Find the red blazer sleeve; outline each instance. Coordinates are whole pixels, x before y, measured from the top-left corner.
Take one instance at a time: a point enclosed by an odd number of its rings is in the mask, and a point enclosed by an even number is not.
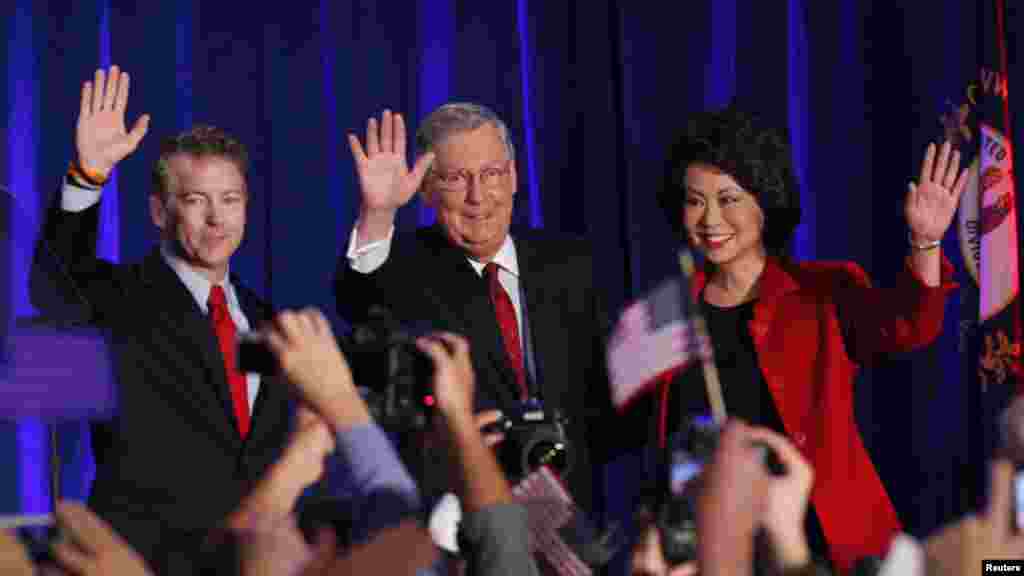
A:
[[[935,287],[926,286],[912,269],[908,258],[897,282],[890,288],[873,287],[867,274],[857,263],[845,262],[835,266],[831,280],[837,313],[851,358],[861,364],[868,363],[879,354],[910,351],[927,345],[934,341],[942,331],[946,299],[949,293],[959,287],[953,280],[953,266],[943,255],[940,285]]]

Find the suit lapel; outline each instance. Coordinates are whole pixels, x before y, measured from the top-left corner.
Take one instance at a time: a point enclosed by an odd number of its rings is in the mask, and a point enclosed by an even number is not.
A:
[[[163,260],[158,250],[154,250],[144,263],[143,280],[151,285],[154,294],[159,294],[152,305],[160,307],[165,320],[163,325],[169,327],[168,337],[176,339],[179,349],[181,362],[187,366],[199,360],[194,370],[185,369],[194,376],[190,381],[182,381],[179,386],[193,393],[187,395],[192,401],[197,414],[201,415],[224,437],[240,441],[239,435],[230,403],[223,358],[217,341],[208,319],[199,308],[191,294],[174,272]]]
[[[436,269],[429,272],[435,280],[427,295],[435,305],[447,311],[461,328],[454,331],[463,333],[473,344],[475,353],[482,363],[491,367],[501,378],[493,390],[481,390],[485,394],[492,396],[499,406],[511,406],[518,402],[515,375],[508,362],[500,340],[500,332],[485,281],[476,272],[461,252],[451,247],[443,237],[430,239],[435,243],[436,253],[441,260],[441,269],[449,272],[440,272]]]
[[[552,390],[542,387],[548,377],[557,379],[560,377],[553,373],[554,368],[551,359],[560,355],[556,351],[563,348],[565,343],[553,335],[565,334],[565,329],[559,327],[563,312],[559,304],[557,288],[550,279],[544,277],[542,258],[535,244],[527,238],[521,238],[516,240],[516,249],[520,274],[520,287],[525,296],[525,315],[530,342],[525,342],[530,348],[535,370],[536,389],[541,391],[542,398]]]

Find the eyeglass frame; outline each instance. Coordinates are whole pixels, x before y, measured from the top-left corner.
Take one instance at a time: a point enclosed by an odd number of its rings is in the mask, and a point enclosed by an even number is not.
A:
[[[501,177],[506,177],[512,172],[512,159],[501,160],[501,167],[489,166],[476,171],[465,169],[446,171],[441,171],[431,168],[430,175],[436,182],[439,189],[448,192],[463,192],[469,190],[469,182],[474,182],[476,186],[488,189],[496,187],[501,181]],[[460,177],[459,184],[455,185],[446,184],[441,180],[452,175]]]

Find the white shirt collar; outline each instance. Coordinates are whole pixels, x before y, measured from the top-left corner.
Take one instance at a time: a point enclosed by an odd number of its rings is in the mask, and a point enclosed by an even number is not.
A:
[[[186,261],[174,254],[173,250],[166,242],[162,242],[160,248],[163,259],[176,274],[190,292],[204,314],[208,313],[207,303],[213,283],[204,276],[195,271]],[[230,281],[230,270],[220,284],[224,290],[229,309],[239,309],[239,304],[233,286]]]
[[[507,272],[518,278],[519,273],[517,253],[511,236],[507,235],[505,240],[499,250],[495,255],[492,261]],[[486,264],[470,258],[466,258],[478,275],[483,275],[483,270]]]

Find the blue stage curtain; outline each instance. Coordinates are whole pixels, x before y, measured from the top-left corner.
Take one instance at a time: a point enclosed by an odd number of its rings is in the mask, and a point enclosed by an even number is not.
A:
[[[926,142],[943,137],[938,119],[977,71],[977,7],[961,0],[915,1],[898,7],[881,0],[708,0],[680,3],[522,0],[486,3],[451,0],[291,0],[283,11],[195,1],[138,3],[119,0],[10,0],[0,10],[5,19],[6,137],[0,140],[0,181],[22,193],[35,218],[19,233],[30,239],[71,155],[80,84],[99,66],[116,63],[133,75],[128,122],[147,112],[153,116],[149,134],[137,152],[118,168],[117,186],[104,192],[103,255],[127,261],[140,258],[155,241],[146,202],[159,139],[196,123],[213,123],[235,133],[251,148],[251,209],[246,241],[231,267],[277,306],[321,306],[334,317],[330,277],[356,215],[358,195],[345,135],[364,132],[366,119],[386,107],[404,114],[411,131],[428,111],[445,100],[478,101],[495,109],[512,128],[521,183],[514,217],[516,223],[587,236],[596,247],[598,273],[614,310],[673,270],[673,238],[654,200],[666,146],[689,113],[734,101],[790,132],[805,209],[794,247],[797,258],[856,259],[882,286],[893,281],[907,248],[902,206],[907,181],[915,177]],[[971,400],[958,350],[960,303],[957,295],[950,300],[944,337],[927,349],[866,372],[857,390],[858,422],[908,531],[921,535],[962,512],[972,496],[961,494],[969,479]],[[45,507],[45,437],[38,422],[0,427],[0,479],[0,511]],[[84,498],[91,475],[87,427],[68,423],[60,428],[67,495]],[[608,467],[606,519],[629,526],[640,460],[638,455]],[[433,221],[433,217],[416,201],[398,217],[403,230]],[[1019,39],[1009,36],[1011,78],[1024,78]],[[1024,16],[1010,4],[1007,29],[1023,29]],[[959,264],[956,242],[949,237],[945,251]],[[1021,113],[1013,124],[1020,143]]]

